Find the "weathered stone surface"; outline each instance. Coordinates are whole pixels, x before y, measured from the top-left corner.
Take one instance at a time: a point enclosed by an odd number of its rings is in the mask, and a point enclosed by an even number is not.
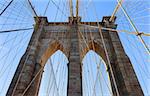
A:
[[[60,50],[67,56],[69,61],[68,68],[68,96],[82,96],[82,74],[81,63],[82,59],[86,54],[89,50],[93,50],[103,58],[103,59],[106,63],[111,83],[114,96],[116,96],[116,92],[112,78],[112,75],[110,71],[110,67],[108,63],[102,42],[102,41],[98,28],[92,29],[91,29],[89,33],[89,28],[85,27],[86,26],[78,25],[77,27],[77,24],[83,24],[88,25],[97,26],[97,22],[80,22],[75,16],[72,20],[70,17],[69,22],[63,22],[51,23],[53,22],[48,23],[47,19],[44,17],[40,17],[41,23],[36,25],[35,30],[25,53],[22,57],[19,64],[13,79],[7,93],[7,96],[21,96],[30,82],[31,82],[34,77],[45,64],[50,56],[58,50]],[[123,48],[118,35],[117,32],[111,32],[106,30],[102,30],[102,32],[106,46],[106,47],[112,68],[115,79],[120,96],[143,96],[143,93],[136,76],[131,63]],[[37,77],[34,82],[25,93],[25,96],[37,96],[39,89],[40,84],[42,75],[42,70],[39,75]],[[103,27],[110,28],[116,28],[116,26],[113,22],[109,22],[109,17],[104,17],[102,21],[103,22],[98,23]],[[91,36],[91,32],[92,34],[92,39]]]

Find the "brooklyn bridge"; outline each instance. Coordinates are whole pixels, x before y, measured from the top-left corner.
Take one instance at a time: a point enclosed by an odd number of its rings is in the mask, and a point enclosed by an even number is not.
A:
[[[81,0],[1,0],[0,3],[0,96],[150,96],[150,66],[149,68],[150,60],[150,38],[149,40],[150,32],[150,0]]]

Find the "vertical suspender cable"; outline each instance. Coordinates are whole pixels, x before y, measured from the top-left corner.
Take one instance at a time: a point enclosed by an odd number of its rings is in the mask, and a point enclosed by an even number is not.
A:
[[[97,24],[99,28],[100,38],[101,36],[103,47],[104,45],[104,49],[106,56],[106,60],[107,58],[108,65],[110,68],[110,72],[112,76],[113,83],[116,91],[116,95],[119,96],[120,96],[119,93],[117,85],[115,79],[114,75],[110,61],[109,57],[105,43],[103,35],[101,29],[102,29],[99,23],[98,16],[96,12],[96,10],[94,4],[92,4],[94,8],[94,12],[96,16],[97,22]]]
[[[110,68],[110,72],[112,76],[112,78],[116,92],[117,96],[120,96],[119,93],[115,79],[112,68],[112,66],[111,66],[109,57],[106,47],[104,40],[104,38],[101,31],[101,27],[98,23],[99,28],[99,32],[102,39],[102,44],[103,42],[104,49],[108,63],[108,64]]]

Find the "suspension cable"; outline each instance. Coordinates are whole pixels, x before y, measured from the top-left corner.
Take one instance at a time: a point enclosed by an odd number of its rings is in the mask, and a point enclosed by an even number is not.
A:
[[[13,31],[17,32],[15,31],[21,31],[30,30],[34,28],[23,28],[25,29],[20,29],[8,30],[0,31],[0,33],[6,33],[15,32]]]
[[[44,68],[43,65],[35,76],[31,81],[24,91],[22,95],[20,96],[24,96],[27,91],[30,87],[31,85],[40,73],[43,71]]]
[[[144,32],[140,32],[137,34],[137,32],[131,32],[127,30],[119,30],[108,28],[101,27],[101,29],[110,31],[114,32],[118,32],[118,33],[122,32],[130,34],[133,34],[139,36],[137,35],[149,36],[150,36],[150,34]],[[85,26],[93,28],[99,28],[97,26],[93,26],[82,24],[79,25],[84,26]]]
[[[107,50],[104,39],[102,32],[101,25],[100,27],[98,16],[96,12],[96,11],[93,1],[92,4],[94,8],[94,12],[96,16],[97,22],[99,29],[100,36],[102,40],[102,43],[104,47],[105,55],[106,53],[106,58],[108,62],[108,66],[110,67],[110,72],[112,76],[112,78],[116,92],[117,96],[120,96],[119,93],[117,85],[115,79],[114,75],[110,61],[110,60]]]
[[[12,3],[14,0],[11,0],[9,3],[0,14],[0,17]]]
[[[125,9],[118,0],[117,1],[121,8],[124,14],[131,25],[133,29],[134,29],[137,34],[140,34],[138,30],[130,17]],[[141,36],[142,35],[137,35],[139,38],[144,47],[147,51],[150,56],[150,50]]]
[[[94,47],[93,36],[92,36],[91,28],[87,27],[89,29],[90,32],[90,37],[92,41],[92,48],[95,51],[95,46]],[[83,15],[85,15],[86,11],[85,10]],[[95,93],[95,91],[93,87],[93,91]],[[108,84],[105,81],[106,85]],[[108,89],[110,88],[107,85]],[[112,95],[112,92],[109,90]],[[96,59],[96,57],[94,56],[95,57],[94,59]],[[82,25],[82,24],[79,24],[79,25]],[[83,36],[82,37],[84,39]],[[86,39],[88,39],[88,37]],[[101,83],[100,86],[101,86]],[[86,33],[88,33],[86,32]],[[86,8],[87,9],[87,8]],[[87,35],[87,34],[86,34]],[[85,41],[85,40],[84,40]],[[87,44],[86,44],[87,45]],[[99,82],[100,83],[100,82]],[[93,86],[94,87],[94,86]],[[96,94],[95,95],[96,95]]]
[[[76,0],[76,17],[78,17],[79,13],[79,0]]]
[[[67,15],[63,12],[59,6],[60,5],[58,5],[52,0],[51,0],[52,2],[55,6],[63,15],[67,17]]]
[[[115,15],[119,9],[121,4],[122,4],[123,0],[120,0],[115,9],[111,16],[111,18],[109,20],[110,22],[114,19]],[[120,3],[120,4],[119,5],[119,3]]]
[[[28,0],[28,2],[32,10],[36,17],[38,17],[38,16],[30,0]]]
[[[73,7],[72,0],[69,0],[70,12],[70,16],[73,17],[74,16],[73,13]]]
[[[45,16],[46,13],[50,3],[50,0],[49,0],[44,12],[43,16]]]
[[[14,96],[14,94],[20,79],[21,79],[21,75],[24,70],[26,63],[29,58],[30,54],[28,54],[25,59],[24,64],[23,62],[23,66],[17,80],[12,93],[12,96]],[[39,27],[41,25],[42,28],[44,26],[44,22],[40,22]],[[39,30],[38,27],[39,26],[35,27],[36,32],[37,30],[42,31],[41,27]],[[31,47],[29,50],[30,53],[31,49]],[[35,43],[37,41],[36,39]]]

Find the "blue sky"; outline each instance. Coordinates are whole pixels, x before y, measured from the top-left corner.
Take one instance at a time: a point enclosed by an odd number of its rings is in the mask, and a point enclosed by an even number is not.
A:
[[[12,78],[18,63],[23,53],[24,53],[33,31],[32,29],[27,31],[16,32],[10,33],[0,33],[0,86],[0,96],[5,96],[7,89]],[[120,33],[119,35],[122,42],[124,48],[132,63],[141,85],[144,92],[145,96],[150,96],[150,66],[149,68],[150,61],[150,57],[142,45],[137,36],[124,33]],[[6,10],[4,14],[0,16],[0,31],[5,30],[23,28],[28,28],[33,27],[34,23],[35,23],[33,17],[34,15],[26,0],[15,0],[10,7]],[[111,15],[117,3],[117,0],[81,0],[79,10],[80,8],[79,14],[82,18],[82,21],[97,21],[97,17],[100,22],[102,17]],[[150,33],[150,0],[124,0],[123,6],[131,17],[140,32]],[[48,96],[53,96],[52,90],[57,95],[56,85],[60,84],[59,93],[57,94],[64,94],[61,96],[66,96],[66,86],[67,82],[66,80],[67,74],[67,70],[66,65],[68,61],[61,51],[59,51],[51,57],[52,67],[53,65],[54,74],[56,74],[56,81],[52,88],[53,89],[49,89],[50,95]],[[59,6],[59,11],[57,8],[51,1],[45,15],[47,16],[49,22],[56,21],[54,22],[63,21],[68,21],[69,12],[67,0],[53,0],[55,4]],[[85,78],[89,78],[89,80],[92,75],[96,79],[96,73],[97,72],[93,71],[100,62],[100,58],[97,54],[92,51],[90,51],[83,60],[83,63],[93,67],[93,69],[88,69],[85,65],[85,71],[87,74],[84,74]],[[43,77],[42,84],[40,90],[39,96],[45,96],[46,91],[48,88],[48,84],[54,83],[54,81],[49,81],[49,76],[54,79],[54,75],[50,75],[52,71],[50,61],[48,61],[44,70],[45,70]],[[131,32],[134,31],[121,10],[119,10],[117,14],[117,19],[116,23],[118,24],[118,30],[127,30]],[[31,0],[34,7],[39,16],[43,16],[46,7],[49,0]],[[102,88],[105,89],[96,94],[102,95],[103,92],[104,96],[109,96],[110,94],[109,90],[106,86],[104,81],[101,77]],[[0,12],[2,11],[11,0],[0,0]],[[105,67],[103,63],[101,65],[101,69],[105,78],[107,82],[109,82]],[[92,91],[88,91],[92,87],[88,87],[83,90],[86,90],[83,96],[88,96],[88,94],[93,94]],[[147,45],[150,45],[150,41],[149,37],[143,37]],[[60,77],[63,79],[59,83],[59,78],[58,76],[62,73],[64,77]],[[92,80],[88,82],[87,86],[92,85]],[[97,83],[96,91],[101,88]],[[95,56],[96,59],[93,61],[92,56]],[[96,11],[94,11],[93,4],[94,4]],[[90,70],[90,73],[86,72],[86,71]],[[58,65],[61,66],[57,69]],[[75,3],[75,0],[72,1]],[[97,12],[97,16],[96,15]]]

